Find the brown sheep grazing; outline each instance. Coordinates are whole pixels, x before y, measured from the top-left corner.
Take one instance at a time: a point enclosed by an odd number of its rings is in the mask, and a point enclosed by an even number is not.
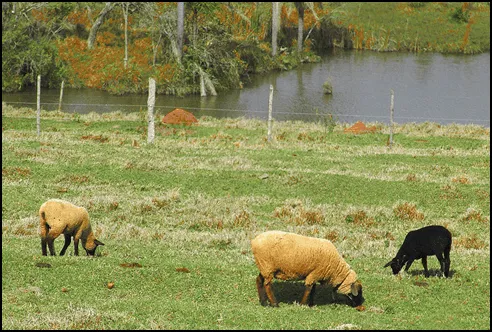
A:
[[[362,295],[362,286],[355,273],[340,255],[334,245],[328,240],[279,231],[268,231],[258,235],[251,241],[252,249],[256,264],[260,271],[256,281],[259,298],[261,305],[265,306],[269,300],[271,306],[279,306],[271,287],[273,278],[284,280],[305,280],[305,291],[300,304],[313,305],[316,282],[326,283],[333,287],[334,291],[342,296],[349,305],[356,307],[364,301]]]
[[[94,256],[97,246],[104,244],[96,239],[90,225],[88,212],[85,208],[76,206],[67,201],[52,199],[42,204],[39,210],[40,222],[40,231],[42,251],[42,255],[46,256],[48,247],[52,256],[55,256],[54,241],[59,235],[63,233],[65,237],[65,243],[60,253],[60,257],[64,255],[71,241],[72,236],[74,239],[74,254],[78,256],[78,244],[80,239],[82,243],[82,247],[86,250],[87,255]]]

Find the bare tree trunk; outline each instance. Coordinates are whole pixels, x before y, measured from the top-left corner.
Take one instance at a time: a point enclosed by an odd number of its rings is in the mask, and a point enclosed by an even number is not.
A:
[[[181,61],[182,55],[183,46],[184,30],[184,2],[177,2],[177,50],[178,60]]]
[[[110,2],[106,2],[106,5],[102,11],[101,11],[96,20],[92,26],[90,30],[89,35],[87,42],[87,46],[89,50],[93,49],[95,40],[96,40],[97,33],[100,27],[104,21],[106,15],[110,12],[113,7],[113,6]]]
[[[280,20],[279,9],[279,2],[272,2],[272,56],[276,56],[277,54],[277,38]]]
[[[205,86],[203,74],[201,71],[199,75],[200,77],[200,93],[201,97],[205,97],[207,96]]]
[[[304,18],[304,6],[302,2],[295,2],[298,12],[298,33],[297,48],[298,55],[299,57],[302,52],[303,46],[303,38]]]
[[[201,92],[201,96],[206,96],[206,90],[207,88],[212,96],[216,96],[217,94],[215,87],[212,81],[209,76],[202,68],[197,65],[199,73],[201,88],[200,86]]]
[[[124,66],[125,70],[128,66],[128,21],[128,17],[129,3],[127,2],[122,3],[123,7],[122,7],[125,25],[124,31],[125,33],[125,49]]]
[[[198,32],[198,10],[195,8],[193,8],[193,16],[192,23],[193,21],[192,32],[192,44],[194,48],[196,45],[196,39]]]

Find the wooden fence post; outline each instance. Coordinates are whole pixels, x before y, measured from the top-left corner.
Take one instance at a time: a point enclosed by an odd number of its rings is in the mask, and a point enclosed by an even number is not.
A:
[[[269,102],[268,124],[268,134],[267,138],[268,142],[271,142],[272,121],[272,111],[273,93],[273,85],[270,85]]]
[[[394,105],[394,92],[391,88],[390,90],[391,94],[390,113],[390,131],[389,146],[390,150],[392,148],[393,140],[393,123]]]
[[[40,88],[41,80],[41,75],[38,75],[37,78],[37,121],[36,119],[37,127],[37,135],[39,138],[40,134],[40,96],[41,92]]]
[[[149,93],[147,105],[148,105],[148,138],[147,142],[149,143],[153,143],[155,133],[154,130],[154,111],[153,113],[155,102],[156,81],[152,78],[149,78]]]
[[[60,92],[59,104],[58,111],[61,111],[62,102],[63,94],[64,84],[64,80],[62,80],[62,82]]]

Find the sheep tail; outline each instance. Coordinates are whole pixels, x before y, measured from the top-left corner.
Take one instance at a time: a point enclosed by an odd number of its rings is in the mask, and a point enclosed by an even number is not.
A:
[[[41,211],[40,214],[40,220],[41,234],[45,236],[48,232],[50,228],[50,227],[47,222],[46,218],[45,211]]]

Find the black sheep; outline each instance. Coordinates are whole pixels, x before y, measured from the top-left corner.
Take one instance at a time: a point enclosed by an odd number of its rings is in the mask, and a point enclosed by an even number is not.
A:
[[[427,267],[427,256],[435,255],[439,261],[441,266],[441,270],[447,278],[449,275],[450,261],[450,252],[452,240],[452,234],[443,226],[434,225],[424,227],[416,230],[410,231],[407,235],[396,256],[383,267],[391,266],[394,275],[398,274],[406,262],[405,272],[407,272],[414,260],[418,259],[422,259],[422,263],[424,268],[425,277],[429,277],[429,273]]]

